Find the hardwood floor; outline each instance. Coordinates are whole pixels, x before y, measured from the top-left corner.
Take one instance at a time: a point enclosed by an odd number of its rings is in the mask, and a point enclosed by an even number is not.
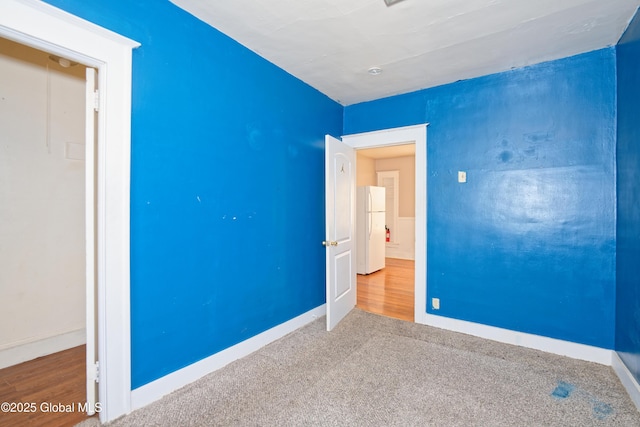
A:
[[[72,426],[86,419],[87,415],[81,410],[80,406],[85,404],[86,397],[85,346],[83,345],[0,370],[0,402],[3,406],[0,411],[0,426],[4,427],[33,426]],[[7,402],[8,408],[19,412],[7,412]]]
[[[414,276],[415,262],[410,260],[386,258],[386,268],[368,275],[357,275],[357,308],[373,313],[408,321],[414,321]]]

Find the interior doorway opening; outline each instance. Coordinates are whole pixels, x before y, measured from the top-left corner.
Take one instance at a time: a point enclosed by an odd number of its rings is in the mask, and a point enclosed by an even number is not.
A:
[[[373,313],[413,322],[415,307],[415,250],[415,143],[405,144],[356,150],[356,186],[376,186],[385,188],[385,227],[386,231],[385,254],[385,267],[369,274],[357,274],[357,307]]]
[[[4,38],[0,38],[0,105],[2,153],[0,167],[4,174],[0,184],[2,243],[0,247],[3,274],[0,286],[3,316],[11,316],[11,320],[1,322],[11,326],[0,343],[0,366],[14,389],[29,390],[31,386],[18,374],[22,368],[41,379],[31,397],[54,392],[76,404],[82,403],[88,414],[95,413],[96,381],[88,381],[87,359],[95,360],[96,344],[95,200],[93,196],[96,185],[94,148],[96,131],[94,120],[89,126],[87,115],[96,116],[88,97],[87,67],[70,59]],[[84,409],[67,415],[69,421],[80,422],[85,415]],[[50,396],[41,395],[41,401],[50,400]]]
[[[130,185],[132,50],[141,45],[137,42],[59,9],[44,2],[20,0],[5,0],[0,3],[0,36],[97,68],[101,95],[97,98],[99,125],[95,154],[96,164],[96,255],[98,336],[100,368],[99,375],[100,421],[104,423],[115,419],[140,406],[140,398],[133,399],[131,388],[130,299]]]
[[[341,141],[356,150],[414,144],[415,150],[415,200],[414,260],[414,322],[426,324],[427,319],[426,308],[427,282],[426,274],[427,264],[427,253],[426,249],[427,243],[427,124],[402,127],[343,136]]]

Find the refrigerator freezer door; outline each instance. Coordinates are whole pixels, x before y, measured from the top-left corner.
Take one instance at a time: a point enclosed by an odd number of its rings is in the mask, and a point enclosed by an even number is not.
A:
[[[381,187],[369,186],[369,197],[367,209],[372,212],[384,212],[386,203],[385,196],[385,188]]]

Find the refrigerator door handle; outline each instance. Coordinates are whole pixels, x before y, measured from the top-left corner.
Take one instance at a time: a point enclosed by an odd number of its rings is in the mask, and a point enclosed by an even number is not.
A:
[[[368,208],[369,222],[368,220],[369,230],[368,229],[369,240],[370,240],[372,232],[373,224],[372,226],[373,214],[372,215],[373,206],[372,195],[370,191],[368,192],[369,204]]]

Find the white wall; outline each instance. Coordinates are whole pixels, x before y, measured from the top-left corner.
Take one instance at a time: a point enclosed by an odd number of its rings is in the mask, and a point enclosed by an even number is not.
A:
[[[415,259],[415,156],[404,156],[402,157],[379,159],[375,160],[375,168],[376,172],[385,171],[391,171],[395,170],[399,171],[399,213],[397,226],[397,230],[394,230],[393,242],[386,243],[386,256],[392,258],[408,259],[412,260]]]
[[[375,162],[375,172],[399,170],[399,217],[415,217],[415,156],[405,156],[396,158],[378,159]]]
[[[377,182],[376,169],[375,170],[376,163],[375,159],[367,157],[356,151],[357,159],[356,158],[357,165],[356,169],[357,173],[356,180],[356,186],[376,186]]]
[[[47,54],[0,38],[0,367],[78,344],[83,343],[85,322],[84,246],[84,68],[79,66],[64,69],[49,59]]]

